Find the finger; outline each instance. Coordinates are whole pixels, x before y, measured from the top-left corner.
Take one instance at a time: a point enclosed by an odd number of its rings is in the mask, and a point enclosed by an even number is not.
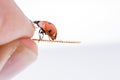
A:
[[[5,64],[12,54],[16,49],[18,46],[18,42],[14,41],[16,42],[12,42],[8,44],[0,46],[0,72],[1,70]]]
[[[32,36],[34,32],[34,28],[32,26],[31,22],[29,20],[18,7],[15,3],[14,0],[6,0],[8,1],[4,0],[0,0],[0,17],[1,15],[0,22],[0,35],[1,33],[0,38],[0,45],[7,43],[13,40],[17,39],[21,37],[30,37]]]
[[[27,38],[23,39],[18,40],[20,41],[13,42],[18,44],[18,46],[14,52],[13,52],[11,56],[6,63],[2,69],[0,73],[0,80],[8,80],[20,72],[35,60],[37,56],[37,47],[34,42],[30,39],[25,39]]]

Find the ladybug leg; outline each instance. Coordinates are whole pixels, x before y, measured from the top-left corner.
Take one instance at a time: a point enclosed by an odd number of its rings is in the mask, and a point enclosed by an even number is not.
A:
[[[44,33],[41,28],[39,31],[39,40],[38,41],[42,40],[44,36]]]
[[[42,40],[40,32],[40,29],[38,34],[39,36],[38,43],[41,39]]]
[[[44,36],[44,32],[41,32],[42,36],[41,38],[43,39]]]

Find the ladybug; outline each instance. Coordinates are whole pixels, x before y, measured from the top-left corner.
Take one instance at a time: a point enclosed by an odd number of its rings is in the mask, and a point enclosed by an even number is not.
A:
[[[46,21],[33,21],[33,23],[38,24],[36,25],[40,28],[39,33],[39,40],[41,40],[43,38],[44,34],[49,36],[51,38],[49,39],[55,40],[57,36],[57,30],[55,26],[55,25],[50,22]],[[43,36],[41,38],[41,33]]]

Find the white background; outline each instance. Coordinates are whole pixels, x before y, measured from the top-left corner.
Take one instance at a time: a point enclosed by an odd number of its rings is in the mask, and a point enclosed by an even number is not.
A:
[[[38,44],[39,50],[39,55],[37,60],[31,65],[12,80],[120,80],[120,76],[119,78],[120,72],[120,34],[120,1],[118,0],[15,0],[18,5],[27,17],[32,20],[46,20],[51,22],[55,24],[57,28],[58,32],[57,40],[70,40],[81,41],[81,44],[74,44],[76,45],[71,44],[49,43],[40,43]]]

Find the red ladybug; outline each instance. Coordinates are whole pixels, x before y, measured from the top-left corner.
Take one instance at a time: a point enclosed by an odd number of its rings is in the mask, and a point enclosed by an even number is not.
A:
[[[40,40],[44,37],[41,38],[40,34],[44,35],[45,34],[49,36],[52,40],[55,40],[57,36],[57,30],[55,26],[50,22],[46,21],[34,21],[35,25],[36,23],[39,28],[40,26],[39,35],[39,40]]]

